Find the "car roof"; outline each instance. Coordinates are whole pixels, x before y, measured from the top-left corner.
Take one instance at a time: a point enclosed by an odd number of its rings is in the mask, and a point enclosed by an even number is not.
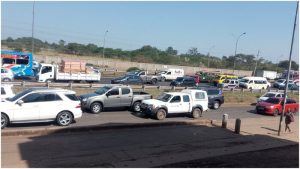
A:
[[[35,87],[27,89],[28,90],[31,92],[59,92],[70,93],[75,93],[73,94],[77,93],[75,91],[59,88],[55,88],[39,87]]]
[[[268,92],[266,93],[275,94],[283,94],[285,93],[279,92]]]

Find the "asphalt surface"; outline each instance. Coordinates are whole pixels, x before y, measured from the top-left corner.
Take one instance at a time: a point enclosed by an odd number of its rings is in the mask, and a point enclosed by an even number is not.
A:
[[[212,168],[210,167],[219,168],[299,168],[299,144],[293,145],[263,150],[247,152],[234,154],[219,156],[211,158],[200,159],[196,160],[183,162],[160,166],[157,167],[162,168]],[[277,155],[281,153],[283,155]]]
[[[125,108],[119,108],[117,109],[107,109],[102,112],[98,114],[93,114],[89,112],[84,112],[82,118],[78,119],[68,127],[80,126],[99,125],[107,126],[110,125],[133,124],[140,123],[157,123],[162,121],[147,117],[140,113],[136,113],[129,111]],[[222,117],[225,113],[229,115],[229,119],[233,119],[240,118],[240,119],[247,118],[258,118],[266,116],[261,114],[256,114],[254,110],[256,108],[253,106],[243,106],[240,105],[236,106],[225,106],[221,107],[217,110],[208,109],[210,110],[203,113],[202,119],[217,120],[222,120]],[[55,122],[51,122],[47,123],[40,123],[18,124],[12,124],[5,128],[5,131],[11,131],[23,129],[30,129],[55,128],[61,128],[61,126],[57,126]],[[163,122],[188,121],[193,121],[193,118],[184,113],[179,114],[173,114],[168,116]],[[274,118],[272,115],[270,118]]]

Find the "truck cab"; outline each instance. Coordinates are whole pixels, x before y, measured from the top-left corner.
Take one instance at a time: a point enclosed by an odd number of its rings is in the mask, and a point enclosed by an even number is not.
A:
[[[142,113],[146,115],[155,116],[157,120],[162,120],[166,118],[168,114],[177,113],[186,113],[190,115],[194,118],[198,118],[201,117],[203,111],[207,111],[208,109],[208,97],[206,91],[198,90],[194,90],[186,89],[188,90],[184,90],[181,92],[174,92],[164,93],[161,95],[156,99],[151,99],[142,101],[141,108]]]
[[[50,64],[46,64],[42,63],[37,70],[37,74],[36,78],[38,82],[46,82],[50,81],[48,82],[54,81],[55,75],[55,66]]]

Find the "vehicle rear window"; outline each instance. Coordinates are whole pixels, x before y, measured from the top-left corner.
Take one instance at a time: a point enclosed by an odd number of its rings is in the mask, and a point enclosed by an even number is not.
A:
[[[278,99],[274,98],[270,98],[265,101],[265,102],[270,103],[277,104],[281,101]]]
[[[219,90],[207,90],[207,94],[210,95],[219,95],[220,91],[219,93]]]
[[[65,94],[66,97],[73,101],[78,101],[79,100],[77,96],[74,94]]]
[[[205,99],[205,94],[202,92],[196,92],[195,94],[195,98],[198,99]]]

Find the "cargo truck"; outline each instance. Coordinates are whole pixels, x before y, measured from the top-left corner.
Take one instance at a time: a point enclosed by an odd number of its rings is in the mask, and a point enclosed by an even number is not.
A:
[[[58,65],[46,64],[43,63],[39,65],[39,66],[37,74],[36,79],[38,82],[51,82],[55,81],[82,82],[99,82],[101,78],[101,73],[99,72],[94,71],[76,72],[68,71],[67,73],[66,71],[64,72],[60,70]]]

